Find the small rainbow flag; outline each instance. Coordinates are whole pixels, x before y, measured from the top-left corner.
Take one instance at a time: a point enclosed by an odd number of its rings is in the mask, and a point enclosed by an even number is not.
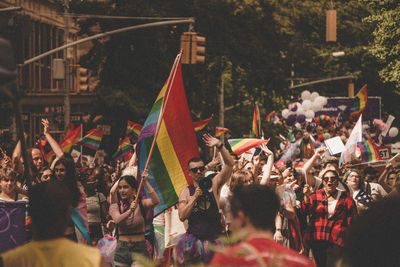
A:
[[[372,139],[368,139],[370,140],[359,142],[357,144],[357,148],[358,148],[361,155],[362,163],[379,161],[381,158],[378,147]]]
[[[240,139],[228,139],[228,141],[230,145],[232,150],[235,154],[239,156],[246,151],[254,147],[256,147],[260,145],[261,144],[266,144],[269,142],[269,138],[268,140],[253,138],[242,138]]]
[[[296,111],[298,107],[297,102],[293,103],[291,103],[288,105],[288,109],[291,111]]]
[[[89,131],[86,136],[85,136],[78,141],[78,144],[89,148],[97,151],[99,149],[102,138],[104,133],[102,130],[97,129],[93,129]]]
[[[135,140],[137,140],[140,134],[142,127],[142,125],[135,123],[129,120],[128,119],[125,135],[131,137]]]
[[[114,160],[118,160],[122,157],[130,153],[131,152],[133,147],[132,147],[129,136],[127,136],[123,139],[121,139],[117,150],[114,154],[113,156]]]
[[[251,133],[251,137],[253,137],[258,138],[262,136],[261,129],[261,125],[260,114],[259,109],[257,104],[256,103],[253,114],[252,128]]]
[[[264,120],[265,122],[269,122],[274,123],[277,117],[277,112],[273,111],[271,112],[266,116]]]
[[[220,127],[217,126],[215,129],[215,136],[218,137],[225,133],[226,132],[230,132],[230,130],[226,128]]]
[[[160,123],[160,130],[156,139],[153,152],[149,162],[149,176],[148,180],[159,197],[160,202],[154,209],[155,216],[174,205],[179,201],[179,195],[182,189],[193,183],[192,179],[189,174],[188,165],[189,158],[199,157],[197,141],[190,112],[187,101],[183,83],[181,65],[181,54],[179,54],[176,59],[172,68],[171,73],[158,96],[144,124],[138,140],[137,150],[139,170],[142,172],[145,166],[156,131],[158,123]],[[157,122],[163,109],[164,113],[161,121]]]
[[[194,130],[196,131],[194,132],[197,132],[201,130],[210,122],[213,117],[213,115],[210,116],[210,117],[204,120],[200,121],[192,122]]]
[[[367,85],[364,85],[360,91],[359,91],[355,97],[354,102],[355,103],[351,106],[349,111],[350,113],[349,115],[350,119],[356,118],[360,117],[359,116],[364,110],[367,104],[368,98],[367,89]]]
[[[314,118],[314,120],[316,124],[320,124],[325,121],[329,123],[329,124],[333,124],[335,120],[335,117],[322,114],[323,115],[320,115]]]
[[[300,174],[305,175],[304,166],[303,164],[298,164],[294,166],[295,171]]]

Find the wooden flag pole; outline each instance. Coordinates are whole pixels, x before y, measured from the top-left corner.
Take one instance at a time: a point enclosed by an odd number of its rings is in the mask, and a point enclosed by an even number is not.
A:
[[[179,64],[181,60],[182,51],[182,49],[176,58],[172,69],[170,75],[168,80],[166,92],[164,96],[163,103],[157,125],[156,129],[152,143],[145,166],[143,170],[147,170],[155,145],[157,137],[159,133],[161,125],[161,122],[163,118],[165,110],[169,97],[170,93],[176,74]],[[140,196],[141,188],[142,190],[143,179],[141,179],[138,187],[137,194],[135,195]]]

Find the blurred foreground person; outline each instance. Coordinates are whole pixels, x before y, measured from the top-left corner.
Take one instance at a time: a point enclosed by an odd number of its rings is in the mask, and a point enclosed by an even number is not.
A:
[[[230,199],[232,218],[231,227],[233,235],[237,234],[242,237],[242,241],[234,246],[228,247],[215,254],[211,262],[211,266],[307,266],[315,266],[315,264],[305,257],[299,254],[295,251],[287,248],[273,240],[273,230],[276,215],[280,206],[278,198],[273,190],[266,186],[262,185],[254,184],[237,188]]]
[[[91,266],[109,266],[102,259],[100,252],[95,248],[78,244],[63,237],[69,221],[70,221],[72,208],[72,199],[68,189],[60,181],[49,181],[37,185],[32,188],[29,193],[30,204],[29,211],[32,218],[33,236],[33,241],[25,245],[0,255],[0,266],[34,266]]]
[[[384,266],[388,267],[400,266],[400,214],[400,196],[392,198],[387,198],[381,201],[373,203],[371,207],[353,221],[345,241],[345,259],[340,266],[353,267],[363,266],[376,267]]]

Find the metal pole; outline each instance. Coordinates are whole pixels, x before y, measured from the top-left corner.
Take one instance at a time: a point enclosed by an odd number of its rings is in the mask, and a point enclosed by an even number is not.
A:
[[[188,18],[190,19],[177,20],[173,20],[143,24],[140,25],[130,26],[114,30],[103,33],[98,34],[78,40],[54,49],[48,51],[44,53],[32,58],[25,61],[21,66],[25,66],[38,60],[42,58],[72,46],[75,46],[82,43],[96,39],[123,32],[140,29],[154,27],[169,25],[174,24],[186,24],[195,23],[194,18]]]
[[[64,53],[65,78],[65,84],[64,82],[65,87],[64,108],[64,128],[65,132],[68,129],[70,120],[70,78],[68,54],[68,48],[65,48]],[[64,19],[65,23],[64,38],[64,44],[68,44],[69,30],[68,9],[68,0],[64,0]]]
[[[298,85],[290,86],[289,89],[298,88],[315,84],[317,84],[321,83],[334,81],[339,80],[354,79],[354,76],[350,75],[348,76],[341,76],[329,78],[319,80],[303,83]]]

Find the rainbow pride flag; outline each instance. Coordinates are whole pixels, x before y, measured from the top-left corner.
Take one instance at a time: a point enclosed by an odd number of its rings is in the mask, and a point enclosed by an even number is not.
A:
[[[370,140],[359,142],[357,144],[357,149],[358,149],[361,156],[362,163],[371,162],[373,162],[381,160],[381,156],[379,152],[379,148],[378,147],[372,139],[368,139]]]
[[[99,149],[102,138],[104,133],[102,130],[97,129],[93,129],[89,131],[86,136],[85,136],[78,141],[78,144],[89,148],[97,151]]]
[[[128,136],[134,139],[135,140],[137,140],[140,134],[142,127],[142,125],[135,123],[129,120],[128,119],[126,129],[125,136]]]
[[[368,98],[367,89],[367,85],[364,85],[360,91],[359,91],[355,97],[354,102],[354,103],[350,108],[350,115],[349,115],[351,119],[356,118],[362,114],[367,104]]]
[[[125,138],[120,140],[120,142],[117,151],[114,153],[113,158],[113,159],[117,161],[118,160],[124,156],[128,154],[132,151],[132,145],[130,141],[130,137],[129,136],[125,136]]]
[[[206,126],[207,126],[210,121],[212,120],[213,116],[212,114],[210,117],[206,119],[201,121],[197,121],[192,123],[193,125],[193,129],[194,127],[195,132],[197,132],[201,130]]]
[[[160,202],[154,209],[155,216],[178,202],[180,191],[189,185],[193,182],[188,173],[188,164],[189,159],[199,156],[196,135],[194,130],[183,84],[181,65],[181,53],[176,58],[169,77],[158,96],[144,124],[138,140],[137,148],[139,169],[141,173],[145,166],[158,124],[160,124],[160,130],[158,134],[149,164],[149,176],[148,180],[160,198]],[[159,121],[162,110],[164,110],[164,117]]]
[[[217,126],[215,129],[215,136],[218,137],[225,133],[226,132],[230,132],[230,130],[228,128],[220,127]]]
[[[60,144],[62,151],[66,153],[70,153],[71,151],[72,146],[76,145],[80,139],[81,137],[82,125],[77,126],[79,127],[74,128],[74,125],[71,123],[67,131],[66,135],[64,139]],[[53,159],[55,155],[52,149],[46,156],[46,160],[50,163]]]
[[[239,156],[243,153],[250,149],[258,146],[261,144],[266,144],[269,142],[269,138],[268,140],[252,138],[244,138],[240,139],[228,139],[228,141],[230,145],[232,150],[235,154]]]
[[[335,118],[334,116],[330,116],[322,114],[314,118],[314,120],[316,124],[320,124],[325,121],[329,123],[329,124],[333,124],[335,122]]]
[[[303,164],[298,164],[294,166],[295,171],[300,174],[305,175],[304,166]]]
[[[253,137],[258,138],[262,136],[261,129],[261,125],[260,114],[259,109],[257,104],[256,103],[253,114],[252,128],[251,133],[251,137]]]
[[[277,112],[273,111],[271,112],[266,116],[264,120],[265,122],[269,122],[274,123],[278,115]]]

